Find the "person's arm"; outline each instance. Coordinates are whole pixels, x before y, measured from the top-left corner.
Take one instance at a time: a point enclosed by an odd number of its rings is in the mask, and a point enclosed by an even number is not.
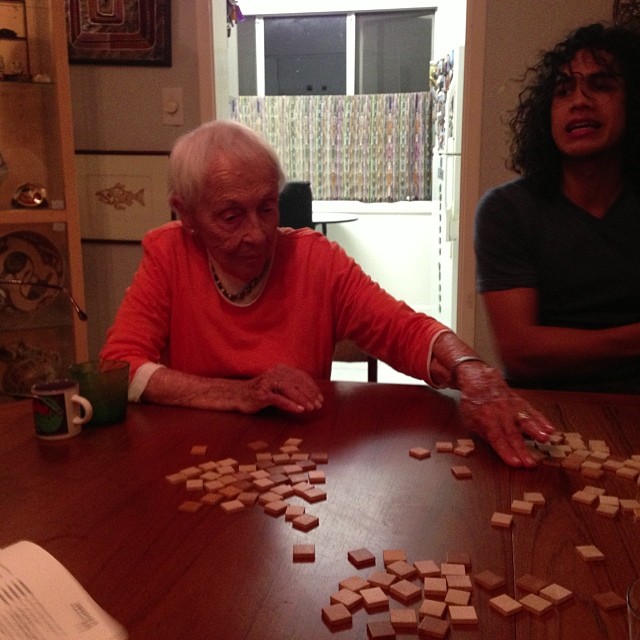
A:
[[[622,359],[640,355],[640,323],[613,328],[594,330],[541,326],[537,324],[538,308],[538,295],[534,288],[515,288],[502,291],[484,292],[483,298],[495,337],[499,355],[508,377],[516,379],[532,379],[548,375],[557,377],[574,375],[577,369],[585,372]]]
[[[522,437],[523,433],[544,443],[555,430],[545,417],[511,389],[497,371],[484,363],[478,355],[452,332],[445,332],[438,336],[434,342],[430,366],[431,377],[441,386],[461,390],[460,408],[463,418],[470,428],[487,440],[504,462],[513,467],[532,467],[536,464]]]
[[[151,375],[142,393],[141,400],[147,402],[215,410],[234,410],[246,413],[253,413],[269,406],[273,406],[288,412],[301,413],[318,409],[322,406],[323,397],[315,381],[305,372],[282,365],[278,365],[252,379],[240,380],[204,377],[185,373],[165,367],[159,368]]]

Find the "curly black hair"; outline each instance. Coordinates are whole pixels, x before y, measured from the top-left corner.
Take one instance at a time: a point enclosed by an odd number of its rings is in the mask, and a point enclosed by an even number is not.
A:
[[[544,54],[537,64],[526,70],[523,80],[531,79],[519,95],[519,102],[509,121],[512,137],[508,167],[532,181],[539,188],[546,191],[554,191],[559,188],[561,177],[561,155],[553,140],[551,130],[551,104],[555,86],[561,68],[572,60],[579,50],[588,50],[597,58],[599,53],[606,52],[613,56],[625,84],[627,121],[623,146],[623,164],[626,180],[633,184],[640,184],[640,32],[620,26],[605,26],[600,22],[575,29],[566,39]]]

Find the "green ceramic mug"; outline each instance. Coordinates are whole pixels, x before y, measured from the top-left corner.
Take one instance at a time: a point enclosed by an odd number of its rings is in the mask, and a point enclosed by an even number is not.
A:
[[[122,422],[126,416],[128,396],[129,368],[129,362],[114,360],[94,360],[71,365],[68,370],[70,377],[78,381],[81,394],[91,402],[93,409],[93,417],[89,423],[91,425],[108,425]]]

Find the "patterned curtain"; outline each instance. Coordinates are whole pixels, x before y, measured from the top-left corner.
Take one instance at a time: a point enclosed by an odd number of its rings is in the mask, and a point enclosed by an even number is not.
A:
[[[288,179],[310,181],[315,200],[357,200],[365,202],[392,202],[406,200],[429,200],[431,196],[432,110],[432,94],[428,92],[392,94],[372,94],[348,96],[325,95],[303,96],[243,96],[231,101],[232,118],[261,133],[276,148]]]

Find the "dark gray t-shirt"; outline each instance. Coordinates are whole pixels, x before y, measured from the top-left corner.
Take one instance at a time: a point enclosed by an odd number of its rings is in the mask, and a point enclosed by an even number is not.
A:
[[[595,218],[560,194],[552,198],[536,192],[525,179],[520,178],[487,192],[480,201],[476,214],[475,245],[477,260],[477,288],[480,293],[524,287],[538,290],[541,325],[591,329],[611,327],[640,322],[640,204],[637,193],[628,188],[602,219]],[[606,378],[640,374],[640,359],[636,359],[601,373]],[[546,386],[563,387],[566,383],[544,380]]]

